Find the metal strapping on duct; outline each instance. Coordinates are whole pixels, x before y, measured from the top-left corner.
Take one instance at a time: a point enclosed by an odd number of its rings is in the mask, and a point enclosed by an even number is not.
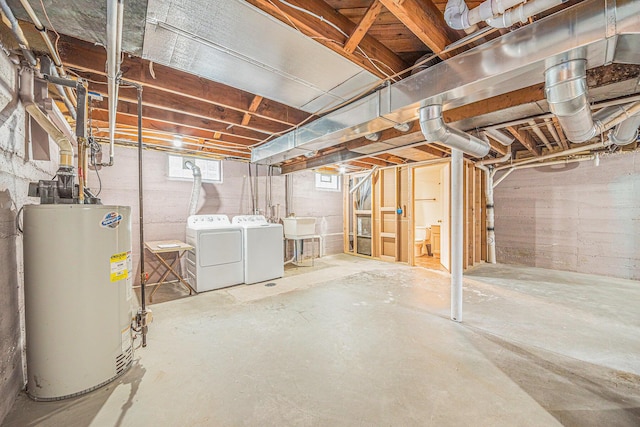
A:
[[[609,62],[635,64],[640,63],[640,57],[633,47],[640,44],[640,16],[637,12],[637,0],[617,0],[614,5],[605,0],[586,0],[578,4],[455,56],[380,90],[252,150],[252,162],[271,164],[293,158],[306,152],[332,146],[392,127],[396,124],[416,120],[421,106],[440,104],[447,110],[544,82],[544,72],[549,66],[549,57],[555,65],[578,46],[584,50],[588,68],[594,68]]]
[[[488,154],[490,150],[490,145],[489,143],[471,135],[456,129],[449,127],[444,121],[442,115],[442,105],[430,105],[420,109],[420,126],[427,142],[439,142],[447,146],[478,158],[482,158]]]

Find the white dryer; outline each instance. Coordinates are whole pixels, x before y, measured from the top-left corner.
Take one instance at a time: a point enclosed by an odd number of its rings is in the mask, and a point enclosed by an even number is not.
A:
[[[187,274],[191,284],[197,292],[213,290],[243,283],[244,275],[243,228],[238,225],[232,225],[226,215],[193,215],[188,217],[186,241],[195,248],[187,253]]]
[[[242,215],[240,216],[235,216],[232,221],[233,224],[242,226],[244,239],[244,258],[245,262],[244,275],[244,283],[251,284],[282,277],[284,274],[284,250],[283,227],[281,224],[276,224],[268,223],[263,215]]]

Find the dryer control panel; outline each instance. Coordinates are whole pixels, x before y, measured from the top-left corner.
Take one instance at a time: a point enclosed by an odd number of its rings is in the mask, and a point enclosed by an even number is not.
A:
[[[250,225],[257,225],[268,224],[266,218],[262,215],[241,215],[233,217],[232,222],[233,224]]]
[[[216,228],[226,226],[231,224],[227,215],[219,214],[213,214],[209,215],[193,215],[188,217],[188,222],[187,227],[193,229],[201,229]]]

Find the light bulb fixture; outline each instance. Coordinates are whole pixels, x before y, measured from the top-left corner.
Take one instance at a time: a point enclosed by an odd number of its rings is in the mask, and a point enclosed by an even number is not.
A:
[[[183,143],[183,141],[182,136],[178,135],[175,135],[173,139],[172,143],[174,147],[182,147]]]
[[[381,135],[381,132],[375,132],[365,135],[365,137],[366,139],[374,142],[379,140]]]
[[[339,172],[341,174],[345,174],[346,172],[346,167],[343,165],[339,165],[338,173]]]
[[[394,126],[395,129],[401,132],[407,132],[411,129],[411,125],[409,123],[405,122],[406,123],[399,123],[395,125]]]

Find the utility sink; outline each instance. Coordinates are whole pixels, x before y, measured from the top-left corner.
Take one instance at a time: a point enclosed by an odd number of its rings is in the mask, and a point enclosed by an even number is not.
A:
[[[316,217],[289,217],[287,218],[283,218],[284,232],[285,238],[290,239],[303,239],[315,235],[315,231]]]

